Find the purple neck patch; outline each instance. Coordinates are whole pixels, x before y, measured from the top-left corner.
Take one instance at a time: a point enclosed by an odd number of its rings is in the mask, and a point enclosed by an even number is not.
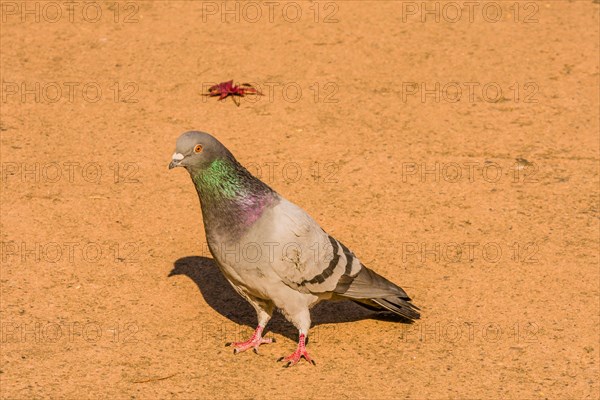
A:
[[[259,219],[262,215],[266,207],[273,203],[274,197],[271,195],[264,195],[266,196],[256,197],[252,196],[245,198],[241,199],[241,207],[243,211],[243,220],[245,226],[250,226]]]

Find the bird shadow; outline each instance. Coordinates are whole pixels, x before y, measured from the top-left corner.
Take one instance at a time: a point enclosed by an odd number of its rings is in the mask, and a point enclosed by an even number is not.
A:
[[[197,286],[208,305],[216,311],[236,324],[247,326],[254,329],[257,322],[256,312],[253,307],[238,294],[224,277],[212,258],[197,256],[186,256],[175,261],[174,266],[168,277],[179,275],[184,275],[190,278]],[[370,311],[350,301],[326,301],[318,304],[311,311],[312,327],[324,324],[347,323],[367,319],[372,319],[406,323],[410,321],[391,313]],[[267,330],[284,336],[296,341],[298,334],[296,328],[279,313],[274,313],[273,317],[267,326]]]

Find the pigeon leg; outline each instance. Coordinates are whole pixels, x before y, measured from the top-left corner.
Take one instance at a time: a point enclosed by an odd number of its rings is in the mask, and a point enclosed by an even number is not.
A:
[[[288,361],[283,367],[287,367],[297,364],[303,356],[309,363],[316,365],[315,361],[311,359],[305,347],[305,342],[306,338],[305,334],[301,333],[299,339],[298,345],[296,351],[289,356],[285,357],[281,357],[278,361]]]
[[[251,337],[251,338],[246,341],[242,342],[234,342],[226,343],[226,346],[233,346],[234,350],[234,355],[245,351],[253,347],[253,351],[258,354],[258,349],[261,344],[272,343],[276,341],[272,338],[263,338],[262,334],[264,327],[259,324]]]

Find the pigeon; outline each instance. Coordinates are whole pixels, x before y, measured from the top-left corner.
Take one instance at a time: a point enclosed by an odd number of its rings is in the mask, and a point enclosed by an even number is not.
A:
[[[289,356],[280,358],[286,367],[296,364],[303,358],[310,363],[315,364],[306,349],[307,337],[311,322],[310,309],[319,302],[327,300],[351,300],[371,310],[395,313],[410,322],[420,318],[419,308],[413,304],[403,289],[362,264],[355,254],[342,243],[324,231],[315,220],[300,207],[286,199],[243,167],[226,147],[210,134],[198,131],[184,132],[178,139],[168,168],[183,167],[188,171],[199,197],[208,247],[218,267],[237,293],[253,306],[257,314],[258,324],[252,336],[247,341],[231,343],[235,354],[251,349],[257,354],[260,345],[274,342],[272,338],[263,337],[263,331],[275,309],[279,310],[300,332],[296,350]]]

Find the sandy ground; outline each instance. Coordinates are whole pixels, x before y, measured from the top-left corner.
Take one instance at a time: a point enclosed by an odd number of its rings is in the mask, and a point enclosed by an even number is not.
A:
[[[599,1],[436,3],[406,2],[235,3],[178,1],[90,3],[1,2],[1,103],[1,398],[59,398],[432,398],[597,399],[599,395],[599,246],[598,191],[599,133]],[[197,197],[185,170],[166,170],[178,135],[193,128],[214,133],[247,166],[284,196],[300,205],[373,269],[404,287],[422,309],[423,319],[409,326],[346,303],[320,304],[314,311],[309,350],[318,363],[285,369],[275,360],[295,349],[296,331],[279,314],[268,327],[278,343],[261,347],[261,356],[250,352],[235,356],[223,343],[248,336],[255,323],[254,311],[229,287],[209,258]],[[240,107],[200,96],[209,84],[230,79],[257,84],[266,96],[243,99]]]

